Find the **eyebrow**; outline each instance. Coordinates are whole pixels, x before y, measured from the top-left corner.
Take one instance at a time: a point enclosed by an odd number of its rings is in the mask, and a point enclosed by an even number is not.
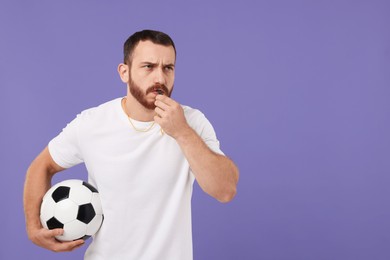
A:
[[[143,61],[145,62],[141,62],[140,65],[151,65],[155,66],[158,64],[153,62]],[[163,64],[164,67],[174,67],[176,66],[172,63],[167,63],[169,64]]]

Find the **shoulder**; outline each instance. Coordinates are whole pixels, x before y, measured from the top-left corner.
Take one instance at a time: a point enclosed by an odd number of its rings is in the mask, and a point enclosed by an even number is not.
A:
[[[182,106],[184,110],[185,115],[187,122],[203,140],[208,146],[210,149],[219,154],[223,154],[223,153],[220,149],[218,140],[214,129],[212,125],[206,117],[200,110],[191,108],[191,107],[186,106]]]
[[[111,116],[112,114],[117,112],[117,108],[121,106],[120,105],[121,98],[116,98],[118,99],[111,100],[95,107],[89,108],[82,111],[77,117],[78,117],[82,120],[91,120],[103,117]]]
[[[188,106],[182,105],[187,122],[190,126],[198,132],[200,132],[206,127],[208,127],[212,125],[206,117],[204,113],[199,110]]]
[[[184,109],[184,114],[186,118],[189,123],[194,121],[201,120],[203,118],[205,118],[205,116],[200,110],[190,107],[191,106],[182,105],[183,111]]]

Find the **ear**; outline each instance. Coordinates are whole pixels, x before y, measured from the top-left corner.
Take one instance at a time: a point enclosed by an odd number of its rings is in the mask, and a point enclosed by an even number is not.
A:
[[[123,83],[128,83],[129,79],[129,66],[123,63],[122,63],[118,65],[118,70],[117,68],[120,77]]]

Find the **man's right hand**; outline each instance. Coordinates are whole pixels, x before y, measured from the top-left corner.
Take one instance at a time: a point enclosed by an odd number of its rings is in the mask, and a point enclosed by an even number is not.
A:
[[[41,247],[45,248],[54,252],[67,252],[72,251],[80,247],[84,244],[84,240],[80,239],[75,241],[66,242],[58,241],[55,237],[55,236],[62,235],[64,231],[62,230],[64,229],[58,229],[48,230],[44,228],[40,228],[42,229],[37,229],[33,231],[28,232],[29,237],[32,242],[37,245]]]

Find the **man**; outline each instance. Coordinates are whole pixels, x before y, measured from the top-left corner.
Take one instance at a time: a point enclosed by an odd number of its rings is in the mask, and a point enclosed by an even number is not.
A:
[[[56,173],[80,163],[84,162],[88,171],[89,182],[99,190],[105,218],[104,223],[86,252],[85,259],[136,259],[183,260],[192,259],[191,205],[192,186],[195,178],[204,191],[221,202],[228,202],[235,196],[238,179],[238,168],[221,151],[212,126],[200,111],[181,105],[170,97],[174,86],[176,51],[174,43],[168,35],[158,31],[144,30],[134,34],[124,43],[124,62],[117,67],[121,80],[127,84],[127,95],[82,112],[56,137],[50,141],[48,145],[32,163],[27,172],[25,184],[24,203],[28,236],[35,244],[53,251],[70,251],[82,245],[85,241],[59,242],[54,237],[63,233],[63,229],[47,230],[42,227],[38,216],[42,197],[51,185],[51,178]]]

